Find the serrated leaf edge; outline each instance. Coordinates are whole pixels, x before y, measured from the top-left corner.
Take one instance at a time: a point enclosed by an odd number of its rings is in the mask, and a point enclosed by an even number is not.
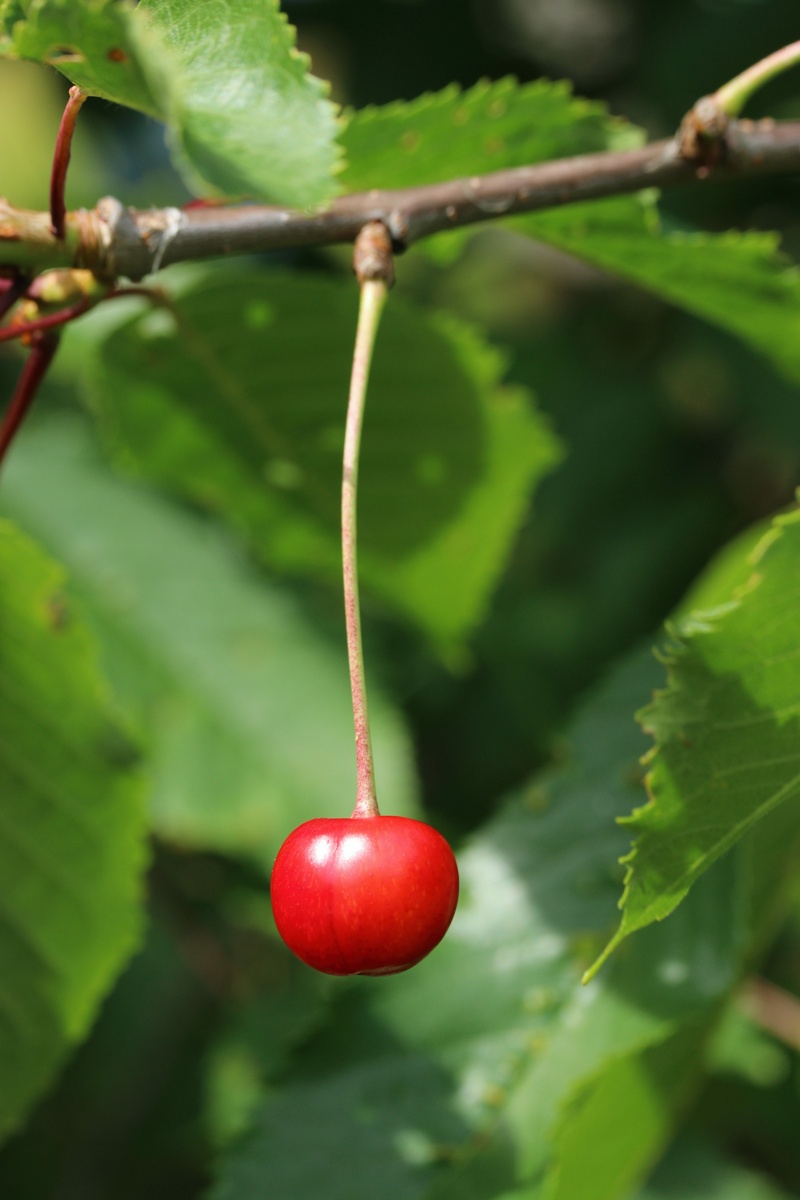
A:
[[[729,602],[704,611],[691,612],[678,624],[667,623],[666,628],[671,640],[658,656],[667,669],[668,686],[655,692],[650,703],[636,713],[635,718],[645,733],[654,736],[651,728],[646,724],[648,717],[664,697],[670,694],[674,686],[674,669],[681,657],[687,653],[691,639],[714,632],[729,614],[739,608],[742,602],[758,588],[763,578],[755,569],[768,550],[782,535],[784,526],[800,522],[800,511],[776,516],[773,525],[747,557],[754,570],[747,580],[736,588]],[[623,913],[619,926],[598,957],[581,977],[584,985],[589,983],[619,945],[632,933],[655,920],[663,920],[676,908],[682,896],[665,911],[632,924],[626,922],[626,906],[634,882],[637,855],[641,838],[634,838],[630,850],[617,861],[626,868],[622,894],[617,906]],[[653,777],[661,746],[655,743],[641,758],[641,765],[648,768],[643,781],[649,800],[616,820],[620,826],[635,828],[641,824],[644,814],[652,812],[659,803],[653,789]],[[722,847],[714,857],[719,857],[736,841],[740,831],[737,825],[723,841]],[[785,786],[773,800],[777,803],[789,785]]]
[[[395,100],[383,105],[368,105],[360,109],[344,108],[341,113],[342,130],[340,136],[344,137],[352,124],[367,125],[388,119],[402,118],[409,121],[428,112],[443,109],[455,102],[475,102],[485,99],[496,100],[513,97],[521,103],[542,94],[551,94],[562,97],[570,102],[576,118],[595,116],[609,122],[610,131],[630,139],[631,143],[643,144],[646,132],[624,118],[612,113],[604,102],[576,95],[571,80],[542,78],[522,83],[514,75],[505,75],[495,81],[484,76],[468,89],[454,82],[437,91],[427,91],[409,101]],[[341,169],[345,169],[348,164],[345,156]],[[346,147],[342,151],[346,157]]]

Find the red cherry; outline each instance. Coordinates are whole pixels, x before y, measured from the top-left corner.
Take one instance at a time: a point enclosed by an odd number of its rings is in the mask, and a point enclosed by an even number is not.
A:
[[[455,856],[444,838],[430,826],[411,818],[376,815],[312,819],[294,830],[280,848],[273,869],[271,884],[272,907],[278,931],[291,950],[305,963],[327,974],[395,974],[416,964],[440,942],[452,920],[458,897],[459,882]]]

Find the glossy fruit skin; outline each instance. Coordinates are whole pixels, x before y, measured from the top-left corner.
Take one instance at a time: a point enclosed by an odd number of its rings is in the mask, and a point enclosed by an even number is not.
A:
[[[278,931],[290,949],[307,965],[330,975],[380,975],[398,973],[416,964],[440,942],[451,922],[458,898],[459,880],[455,858],[446,840],[432,827],[411,818],[377,815],[313,819],[296,828],[281,846],[274,865],[271,884],[272,907]]]

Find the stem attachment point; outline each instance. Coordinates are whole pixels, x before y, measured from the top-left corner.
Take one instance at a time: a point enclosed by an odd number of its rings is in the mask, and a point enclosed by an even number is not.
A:
[[[389,288],[394,285],[395,278],[391,236],[387,227],[380,221],[371,221],[363,226],[354,242],[353,270],[361,287],[369,281],[381,281]]]

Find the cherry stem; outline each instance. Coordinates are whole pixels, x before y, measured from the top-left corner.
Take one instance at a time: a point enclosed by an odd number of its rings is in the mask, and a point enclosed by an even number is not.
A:
[[[782,48],[756,63],[717,90],[712,96],[719,108],[730,117],[736,117],[752,94],[775,76],[800,62],[800,40]]]
[[[388,250],[388,271],[381,272],[382,278],[363,271],[364,246],[375,238],[375,230],[366,226],[356,243],[354,260],[360,284],[360,304],[346,422],[343,464],[342,497],[342,546],[345,620],[355,731],[357,778],[356,802],[352,817],[370,817],[379,815],[376,791],[364,672],[357,566],[357,500],[359,456],[366,392],[374,345],[391,275],[390,246]],[[380,236],[386,236],[384,227],[380,226]]]
[[[97,303],[96,299],[87,297],[68,307],[51,314],[28,321],[15,324],[10,324],[0,329],[0,343],[21,338],[25,336],[54,329],[71,321],[84,314]]]
[[[73,135],[77,114],[88,96],[79,86],[72,86],[69,91],[69,97],[63,113],[56,140],[51,174],[50,193],[50,215],[53,234],[58,240],[64,241],[66,233],[66,217],[65,188],[67,172],[70,160]]]
[[[0,464],[2,463],[9,447],[27,412],[52,361],[59,344],[59,335],[51,332],[37,335],[32,345],[9,406],[0,423]]]
[[[0,342],[26,337],[31,339],[30,351],[9,406],[0,424],[0,465],[2,463],[10,445],[26,414],[52,361],[59,344],[60,336],[55,330],[87,312],[100,301],[141,295],[155,304],[171,307],[165,293],[159,289],[140,286],[113,288],[102,297],[88,296],[73,305],[46,316],[0,328]],[[7,282],[5,289],[0,288],[0,317],[26,292],[28,282],[22,276]]]
[[[88,312],[100,302],[139,296],[149,299],[154,305],[164,307],[174,312],[173,307],[165,293],[161,289],[134,285],[114,288],[101,296],[86,296],[74,304],[47,315],[27,321],[21,321],[0,328],[0,343],[47,331],[69,323]],[[0,294],[0,317],[11,304],[5,304],[6,296]],[[23,295],[27,285],[23,284],[20,289]]]

